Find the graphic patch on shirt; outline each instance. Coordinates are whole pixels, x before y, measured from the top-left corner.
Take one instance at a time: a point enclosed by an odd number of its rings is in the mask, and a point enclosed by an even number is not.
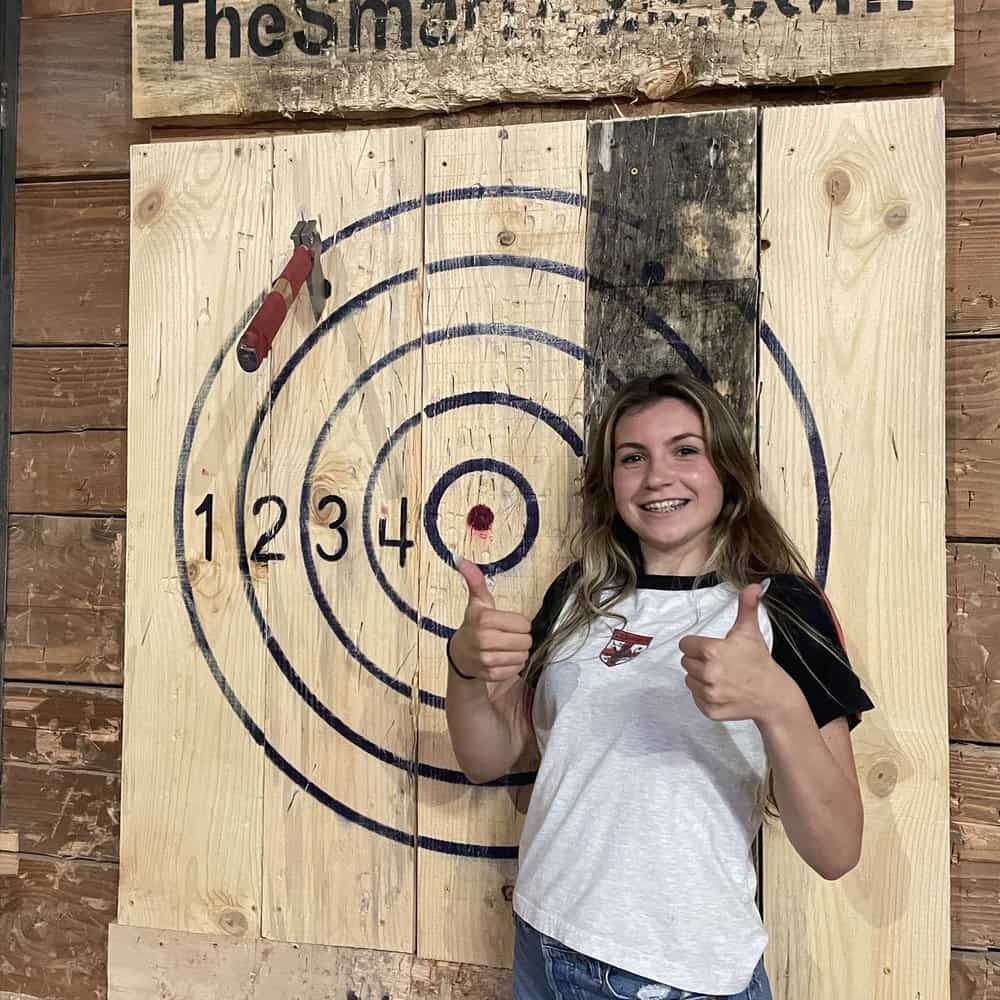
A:
[[[653,637],[640,635],[615,628],[607,644],[600,654],[600,658],[608,667],[614,667],[625,661],[637,657],[651,642]]]

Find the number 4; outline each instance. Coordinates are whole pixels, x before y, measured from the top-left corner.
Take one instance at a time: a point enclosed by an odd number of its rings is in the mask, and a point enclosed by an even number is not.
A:
[[[407,549],[414,546],[415,542],[407,538],[407,516],[408,500],[405,496],[400,499],[400,511],[401,533],[399,540],[387,538],[387,518],[380,518],[378,524],[378,542],[380,547],[399,548],[399,567],[405,567]]]

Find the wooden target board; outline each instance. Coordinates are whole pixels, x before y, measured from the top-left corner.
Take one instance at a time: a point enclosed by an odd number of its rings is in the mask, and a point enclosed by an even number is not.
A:
[[[766,490],[840,610],[853,661],[877,705],[854,740],[867,811],[865,856],[858,871],[831,887],[807,870],[777,827],[766,828],[763,895],[776,997],[901,997],[945,995],[948,961],[946,908],[948,895],[944,620],[926,595],[943,592],[943,111],[939,99],[757,111],[752,109],[641,120],[438,131],[411,128],[135,147],[133,151],[125,745],[119,921],[111,930],[111,996],[141,995],[140,982],[197,982],[197,964],[162,947],[166,931],[218,937],[213,962],[249,970],[248,951],[223,945],[265,939],[276,947],[369,949],[398,956],[510,968],[510,898],[535,761],[488,785],[472,786],[457,768],[446,729],[444,641],[460,621],[467,596],[448,554],[456,549],[489,569],[499,606],[533,614],[550,579],[567,563],[585,438],[599,404],[620,381],[647,370],[687,370],[710,380],[730,399],[759,449]],[[239,336],[292,251],[289,235],[299,219],[318,219],[331,295],[318,322],[303,291],[261,369],[248,375],[234,357]],[[892,658],[883,649],[887,606],[892,606]]]

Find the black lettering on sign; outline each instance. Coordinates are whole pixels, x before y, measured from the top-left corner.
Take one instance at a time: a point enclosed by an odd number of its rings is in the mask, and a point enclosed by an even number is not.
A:
[[[307,38],[306,33],[302,30],[295,31],[293,36],[296,47],[306,55],[319,55],[336,45],[338,41],[337,23],[333,17],[322,11],[312,9],[309,5],[308,0],[295,0],[295,7],[306,24],[322,28],[325,33],[323,38],[319,41]]]
[[[277,522],[260,536],[250,556],[251,561],[260,563],[285,559],[284,553],[265,552],[264,547],[274,539],[285,523],[287,516],[287,506],[281,497],[274,495],[268,495],[255,500],[252,509],[254,515],[258,515],[265,505],[272,503],[278,506],[279,513]]]
[[[173,6],[172,33],[172,58],[175,62],[184,60],[184,15],[183,8],[185,4],[200,2],[197,0],[159,0],[159,6]]]
[[[340,496],[330,494],[325,496],[319,501],[318,508],[321,513],[329,504],[336,503],[339,508],[338,516],[327,526],[332,530],[336,531],[340,538],[340,545],[336,552],[328,554],[318,542],[316,546],[316,551],[320,558],[329,562],[336,562],[346,554],[348,547],[348,536],[346,531],[342,526],[346,518],[347,510],[345,501]]]
[[[217,11],[216,0],[206,0],[205,31],[205,59],[216,59],[217,28],[220,21],[224,18],[228,21],[230,32],[230,58],[236,58],[240,57],[241,37],[241,26],[238,12],[232,7],[224,6],[221,11]]]
[[[430,11],[436,8],[444,7],[440,14],[425,18],[419,29],[420,42],[427,48],[434,48],[442,44],[449,44],[453,45],[457,43],[456,25],[457,19],[457,0],[444,0],[443,5],[441,0],[421,0],[421,10]]]
[[[261,22],[266,16],[271,22],[265,26],[266,34],[271,35],[283,35],[286,25],[284,16],[280,9],[273,4],[265,3],[254,9],[250,16],[248,23],[248,35],[250,47],[255,54],[264,57],[277,55],[283,47],[284,43],[283,39],[277,38],[269,42],[262,41],[260,35],[260,28]]]
[[[205,515],[206,519],[204,548],[206,561],[211,562],[212,558],[213,526],[213,515],[214,495],[210,493],[205,496],[202,502],[195,510],[196,516]]]
[[[399,539],[391,539],[387,537],[387,518],[380,518],[378,524],[378,540],[380,547],[399,548],[399,561],[400,567],[405,567],[407,549],[414,546],[415,542],[407,538],[407,516],[408,498],[402,497],[400,503],[400,516],[401,530]]]
[[[389,10],[393,9],[398,13],[400,27],[399,36],[399,49],[406,50],[412,47],[412,14],[409,0],[351,0],[350,10],[349,45],[351,51],[359,51],[361,34],[362,18],[366,12],[371,12],[374,19],[374,46],[376,51],[384,51],[386,47],[386,26],[389,19]]]

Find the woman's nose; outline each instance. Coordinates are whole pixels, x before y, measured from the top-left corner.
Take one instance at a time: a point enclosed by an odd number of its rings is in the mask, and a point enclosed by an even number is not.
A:
[[[647,464],[646,471],[647,482],[651,484],[665,484],[671,482],[675,475],[674,463],[668,459],[651,457]]]

